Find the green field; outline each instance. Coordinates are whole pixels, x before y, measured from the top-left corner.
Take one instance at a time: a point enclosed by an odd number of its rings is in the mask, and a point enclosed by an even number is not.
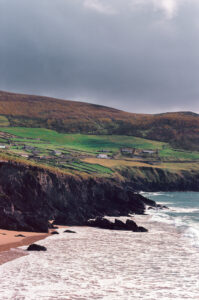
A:
[[[108,149],[112,151],[116,151],[123,147],[130,147],[146,149],[162,149],[163,145],[167,145],[164,143],[147,140],[145,139],[127,136],[107,135],[95,135],[73,134],[63,134],[52,130],[37,128],[30,128],[12,127],[7,128],[0,128],[0,131],[9,133],[14,135],[20,138],[30,138],[34,140],[40,138],[44,143],[48,142],[52,145],[58,145],[73,149],[81,150],[86,151],[92,152],[96,152],[102,149]]]
[[[194,160],[199,159],[199,152],[192,152],[181,150],[172,149],[168,143],[161,142],[129,136],[107,135],[95,135],[73,134],[64,134],[51,130],[39,128],[6,127],[8,128],[1,127],[0,131],[9,133],[16,136],[13,139],[13,141],[21,142],[25,142],[31,145],[34,145],[44,149],[49,148],[49,149],[58,148],[80,151],[91,153],[95,154],[99,152],[103,149],[108,150],[113,153],[119,151],[123,147],[129,147],[143,149],[158,149],[161,158],[175,159]]]
[[[145,149],[152,150],[158,150],[157,158],[148,156],[139,158],[141,162],[145,163],[157,160],[162,163],[172,161],[190,162],[199,161],[199,152],[191,152],[178,149],[174,149],[167,143],[129,136],[113,135],[97,135],[69,134],[59,133],[55,131],[46,129],[38,128],[8,127],[0,127],[1,136],[0,139],[1,144],[8,143],[8,154],[19,156],[27,155],[31,156],[33,152],[37,152],[37,155],[31,159],[37,162],[65,170],[67,170],[72,173],[77,172],[92,174],[104,174],[110,177],[114,172],[118,160],[118,167],[122,160],[127,164],[129,158],[122,155],[120,151],[121,148],[128,148],[126,147],[137,149],[140,151]],[[99,163],[86,161],[85,158],[95,158],[102,150],[106,150],[114,162],[113,164],[104,164],[98,159]],[[61,155],[52,154],[53,151],[60,151]],[[27,149],[28,147],[32,149]]]

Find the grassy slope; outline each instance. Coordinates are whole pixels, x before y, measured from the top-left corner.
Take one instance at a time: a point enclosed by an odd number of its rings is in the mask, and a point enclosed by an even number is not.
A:
[[[199,152],[177,151],[171,148],[169,144],[135,137],[125,136],[104,136],[73,134],[65,134],[46,129],[36,128],[27,128],[1,127],[0,132],[10,134],[9,140],[17,145],[11,147],[8,151],[7,159],[15,160],[17,154],[24,153],[28,153],[21,148],[23,144],[35,147],[42,155],[49,155],[50,151],[55,150],[59,150],[72,157],[67,162],[67,159],[60,159],[66,161],[60,166],[56,165],[53,158],[46,161],[40,161],[28,160],[21,158],[17,158],[18,162],[30,163],[34,165],[43,166],[48,169],[69,174],[74,174],[83,176],[87,176],[91,175],[98,176],[118,177],[122,174],[130,173],[141,178],[147,176],[144,168],[160,170],[168,170],[173,173],[180,175],[183,171],[192,171],[196,172],[199,168]],[[120,152],[120,147],[133,147],[139,149],[158,149],[160,158],[162,163],[154,165],[148,164],[148,158],[142,161],[138,161],[134,158],[126,157],[122,156]],[[97,159],[96,156],[103,148],[107,150],[116,157],[110,160],[104,159]],[[179,161],[175,163],[168,163],[175,160]],[[6,139],[1,138],[2,141],[6,142]],[[4,149],[1,153],[5,152]]]
[[[11,142],[9,149],[4,150],[0,150],[0,160],[9,161],[20,164],[35,166],[48,171],[58,174],[65,174],[74,176],[77,178],[100,178],[98,177],[125,182],[130,182],[133,188],[140,190],[198,190],[199,170],[199,152],[176,151],[171,148],[169,144],[150,140],[126,136],[95,136],[75,134],[62,134],[51,130],[34,128],[24,128],[2,127],[0,131],[2,143]],[[154,165],[145,159],[137,161],[133,158],[122,156],[119,150],[121,146],[130,146],[145,149],[159,149],[162,162]],[[60,158],[55,156],[45,161],[34,159],[28,159],[20,157],[20,153],[32,153],[23,149],[23,144],[32,146],[40,152],[40,154],[48,156],[53,150],[59,150],[69,156],[69,160],[64,158]],[[115,158],[113,159],[97,159],[96,154],[102,149],[107,149],[111,151]],[[175,159],[177,155],[178,162],[174,163],[168,161]],[[60,159],[65,162],[60,164],[56,163]],[[168,162],[164,161],[166,158]]]
[[[59,148],[61,147],[65,149],[71,149],[79,151],[85,151],[86,153],[97,154],[101,149],[109,150],[113,153],[119,151],[123,147],[129,147],[141,149],[158,149],[160,158],[165,159],[175,160],[179,159],[184,160],[195,160],[199,159],[199,152],[194,151],[190,151],[178,150],[171,148],[169,144],[167,143],[129,136],[107,135],[95,135],[73,134],[63,134],[52,130],[37,128],[25,128],[17,127],[19,128],[7,127],[8,128],[1,127],[0,131],[15,135],[14,141],[20,141],[20,138],[26,139],[25,141],[32,145],[35,145],[35,142],[41,149],[43,146],[44,150],[47,147],[51,149]],[[27,138],[31,138],[33,140],[28,140]],[[37,139],[41,139],[38,141]]]
[[[8,93],[4,92],[0,92],[0,126],[8,126],[9,123],[11,126],[40,127],[52,129],[62,132],[94,134],[130,135],[164,142],[168,142],[173,146],[191,150],[199,150],[199,115],[191,113],[171,113],[155,115],[139,114],[129,113],[114,109],[102,106],[79,102],[65,101],[44,97]]]

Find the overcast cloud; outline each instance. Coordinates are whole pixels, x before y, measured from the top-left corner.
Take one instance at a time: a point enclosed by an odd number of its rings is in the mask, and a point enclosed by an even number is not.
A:
[[[114,107],[133,112],[157,112],[183,110],[191,110],[199,113],[199,1],[193,0],[0,0],[0,89],[10,91],[44,95],[101,104]]]

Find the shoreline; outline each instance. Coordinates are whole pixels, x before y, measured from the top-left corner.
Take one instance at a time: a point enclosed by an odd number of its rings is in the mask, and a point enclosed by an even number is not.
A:
[[[179,299],[198,299],[198,288],[196,284],[198,275],[195,267],[199,261],[197,248],[192,248],[186,238],[172,225],[152,221],[150,215],[137,215],[132,217],[139,226],[144,226],[151,230],[147,233],[136,233],[120,231],[113,231],[87,227],[72,227],[76,234],[66,235],[60,229],[60,236],[54,236],[42,243],[49,249],[47,254],[36,253],[2,266],[0,270],[2,281],[1,296],[8,299],[19,298],[29,299],[31,295],[35,295],[30,299],[58,299],[67,298],[73,300],[81,298],[88,299],[98,298],[102,299],[106,298],[117,299]],[[41,269],[41,265],[46,266]]]
[[[27,246],[40,240],[44,239],[49,236],[50,236],[50,230],[49,233],[39,233],[31,232],[15,231],[0,229],[0,265],[4,264],[5,263],[18,258],[22,256],[28,255],[28,252],[18,248],[19,247],[23,246]],[[23,236],[18,236],[18,235],[22,235]]]

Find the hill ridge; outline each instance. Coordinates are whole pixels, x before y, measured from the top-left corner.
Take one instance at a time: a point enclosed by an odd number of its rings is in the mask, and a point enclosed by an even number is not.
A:
[[[40,127],[57,130],[59,132],[97,134],[106,134],[129,135],[151,139],[161,141],[168,142],[173,146],[191,150],[199,150],[199,115],[192,112],[171,112],[159,114],[145,114],[131,113],[109,107],[96,104],[82,102],[69,100],[63,100],[50,97],[22,94],[0,91],[0,114],[2,122],[0,118],[0,127],[8,123],[12,126],[29,127]]]

